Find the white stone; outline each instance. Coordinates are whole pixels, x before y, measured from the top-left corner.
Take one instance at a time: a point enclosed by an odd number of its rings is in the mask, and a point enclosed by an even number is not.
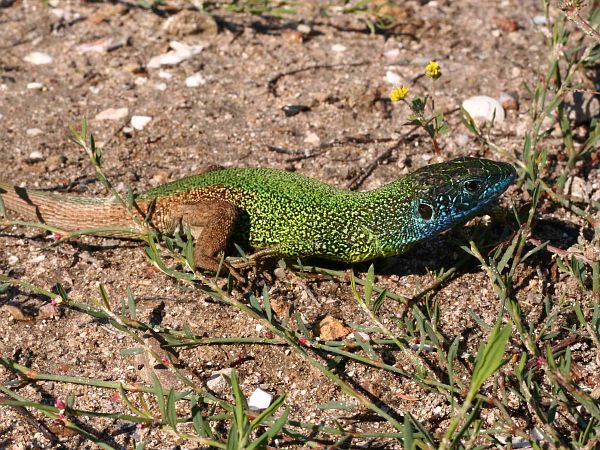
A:
[[[353,339],[357,340],[357,335],[358,337],[358,338],[363,340],[364,341],[368,341],[370,340],[370,336],[366,333],[359,331],[354,331],[347,336],[348,339]]]
[[[248,401],[248,406],[251,411],[255,411],[262,410],[266,409],[272,403],[273,395],[259,388],[257,388],[251,395]]]
[[[153,69],[163,66],[174,66],[198,54],[206,47],[204,44],[196,45],[189,45],[177,41],[173,41],[169,43],[172,50],[166,53],[152,57],[147,65],[148,68]]]
[[[467,145],[469,141],[469,136],[465,134],[461,133],[457,133],[459,134],[454,135],[454,139],[456,143],[459,147],[463,147]]]
[[[46,258],[46,256],[42,254],[39,255],[31,259],[30,262],[35,263],[39,263],[45,260]]]
[[[312,31],[310,26],[305,24],[299,24],[296,29],[299,32],[303,34],[310,34],[311,32]]]
[[[402,77],[392,70],[387,70],[385,77],[387,82],[392,85],[397,86],[401,85],[402,83]]]
[[[131,119],[131,125],[134,129],[138,130],[142,130],[152,119],[152,117],[148,116],[141,116],[133,115]]]
[[[166,83],[156,83],[154,86],[155,89],[161,91],[166,91],[167,87],[168,87]]]
[[[347,47],[341,44],[333,44],[331,48],[333,52],[340,53],[345,52],[347,49]]]
[[[185,79],[185,85],[190,88],[197,87],[206,83],[206,80],[201,73],[198,72],[190,76]]]
[[[121,120],[127,117],[129,113],[127,106],[122,108],[109,108],[97,114],[95,117],[96,120]]]
[[[16,264],[19,260],[17,256],[13,255],[10,255],[7,260],[8,264],[12,266],[16,265]]]
[[[34,90],[40,90],[44,87],[42,83],[36,82],[31,82],[27,84],[27,89]]]
[[[502,123],[505,119],[505,113],[503,108],[499,101],[489,96],[473,96],[463,101],[462,106],[471,116],[475,120],[487,122],[491,122],[494,117],[495,123]]]
[[[31,52],[23,58],[25,61],[35,65],[44,65],[53,63],[53,58],[49,54],[41,52]]]
[[[165,79],[166,80],[170,80],[173,76],[171,73],[163,70],[160,70],[158,74],[159,78]]]
[[[318,135],[315,133],[311,132],[305,137],[304,142],[305,143],[310,144],[315,146],[320,144],[320,139]]]
[[[532,23],[535,25],[539,26],[543,26],[548,25],[548,21],[546,17],[542,15],[537,15],[532,18]]]
[[[393,60],[399,58],[400,54],[400,49],[398,48],[393,48],[384,52],[384,57],[387,59]]]
[[[210,378],[207,380],[206,384],[209,389],[214,392],[222,392],[228,388],[228,383],[225,377],[226,376],[230,377],[232,372],[232,368],[226,368],[212,373]]]
[[[44,157],[42,153],[38,150],[33,150],[29,155],[29,159],[32,161],[40,161],[44,160]]]
[[[34,137],[43,134],[43,132],[41,129],[37,128],[31,128],[26,130],[26,134],[31,137]]]
[[[76,48],[80,53],[91,53],[89,52],[102,53],[107,52],[113,43],[112,38],[104,38],[91,42],[89,42],[78,45]]]

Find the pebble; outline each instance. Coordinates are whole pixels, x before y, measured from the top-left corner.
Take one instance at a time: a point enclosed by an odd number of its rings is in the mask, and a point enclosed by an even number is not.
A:
[[[347,47],[341,44],[333,44],[331,48],[332,51],[338,53],[342,53],[346,51],[347,49]]]
[[[301,112],[306,112],[311,110],[311,108],[305,105],[297,104],[289,104],[291,105],[286,105],[282,107],[282,109],[286,117],[291,117],[296,115],[300,113]]]
[[[248,406],[251,411],[257,411],[266,409],[272,403],[273,395],[259,388],[257,388],[251,395],[248,401]]]
[[[502,93],[498,99],[501,104],[505,110],[518,110],[519,106],[518,102],[515,96],[508,93]]]
[[[473,96],[463,101],[462,106],[471,116],[475,120],[486,122],[491,122],[493,118],[496,124],[504,122],[505,117],[505,113],[501,103],[497,100],[488,96]]]
[[[348,339],[352,339],[356,340],[361,339],[364,341],[368,341],[370,340],[370,336],[366,333],[359,331],[355,331],[353,332],[347,336]]]
[[[170,176],[170,172],[163,170],[161,170],[156,173],[151,179],[151,184],[155,186],[166,183],[169,180]]]
[[[537,15],[532,18],[532,23],[537,26],[543,26],[548,25],[548,21],[546,17],[543,15]]]
[[[50,8],[50,11],[54,16],[68,24],[70,24],[83,19],[83,16],[79,13],[75,11],[67,9],[57,8]]]
[[[160,70],[158,74],[158,77],[163,79],[168,80],[172,79],[173,75],[172,73],[162,70]]]
[[[165,91],[167,88],[167,84],[165,83],[156,83],[154,86],[155,89],[161,91]]]
[[[385,77],[387,82],[392,85],[397,86],[401,85],[402,83],[402,77],[392,70],[387,70]]]
[[[55,171],[61,167],[67,162],[67,158],[63,155],[50,155],[46,160],[46,165],[45,163],[46,169],[50,172]]]
[[[97,114],[95,117],[96,120],[119,120],[123,119],[127,117],[129,113],[127,106],[122,108],[109,108]]]
[[[286,271],[285,269],[281,267],[277,267],[273,272],[276,278],[280,280],[282,280],[286,279],[287,276]]]
[[[40,263],[46,259],[46,256],[42,254],[39,255],[31,259],[30,260],[31,263],[36,263],[34,264]]]
[[[86,53],[90,52],[103,53],[113,51],[122,47],[128,44],[130,40],[129,36],[124,36],[120,37],[109,37],[100,39],[95,41],[82,44],[77,46],[76,49],[81,53]]]
[[[219,393],[227,390],[229,385],[225,376],[230,377],[232,372],[232,368],[227,368],[212,373],[210,377],[206,383],[208,389],[214,392]]]
[[[218,26],[215,20],[210,14],[196,10],[184,10],[167,19],[163,24],[163,28],[168,34],[180,37],[190,35],[201,34],[209,36],[216,35],[218,32]]]
[[[569,177],[566,182],[564,188],[563,192],[565,196],[570,196],[572,200],[579,202],[589,202],[590,197],[589,196],[588,187],[586,183],[582,178],[578,177]]]
[[[31,82],[27,84],[27,89],[34,90],[42,90],[44,86],[42,83],[36,82]]]
[[[328,314],[319,324],[319,336],[322,340],[329,341],[341,339],[348,335],[352,331],[347,327],[339,320]]]
[[[285,40],[291,43],[298,44],[302,44],[304,39],[304,35],[300,32],[296,30],[285,30],[281,33],[281,37]]]
[[[313,132],[309,132],[311,133],[308,133],[304,140],[304,143],[314,145],[316,146],[320,144],[320,140],[319,136],[315,133]]]
[[[132,127],[137,130],[141,130],[145,128],[145,127],[152,119],[152,117],[148,116],[139,116],[135,115],[131,117],[131,121],[130,122]]]
[[[31,129],[27,129],[26,132],[27,136],[34,137],[43,134],[43,132],[41,129],[37,128],[29,128]]]
[[[400,57],[400,49],[398,48],[393,48],[384,52],[384,56],[385,58],[390,60],[394,60]]]
[[[299,24],[296,29],[299,32],[306,35],[310,34],[312,31],[311,27],[309,25],[303,24]]]
[[[494,21],[496,26],[506,33],[509,33],[517,31],[519,27],[517,21],[513,19],[509,18],[501,17],[500,18],[496,18]]]
[[[469,141],[469,136],[463,133],[459,133],[454,135],[454,139],[458,147],[463,147],[467,145]]]
[[[144,67],[139,64],[135,63],[128,63],[124,65],[123,66],[123,70],[130,73],[134,74],[138,74],[146,72],[145,71]]]
[[[16,265],[19,260],[17,256],[13,255],[10,255],[7,260],[8,264],[12,266]]]
[[[199,72],[196,73],[190,76],[185,79],[185,84],[186,86],[191,88],[198,87],[205,84],[206,80],[203,75]]]
[[[202,44],[196,45],[188,45],[184,43],[176,41],[171,41],[169,45],[172,50],[166,53],[152,57],[146,67],[153,69],[163,66],[174,66],[198,54],[203,51],[206,45]]]
[[[45,65],[53,63],[53,58],[49,54],[41,52],[31,52],[23,58],[25,61],[35,65]]]
[[[29,155],[29,160],[33,162],[41,161],[44,160],[44,157],[42,153],[38,150],[33,150]]]

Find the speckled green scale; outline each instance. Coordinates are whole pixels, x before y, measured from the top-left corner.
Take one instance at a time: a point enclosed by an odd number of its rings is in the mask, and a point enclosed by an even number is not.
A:
[[[415,243],[439,233],[476,214],[506,189],[515,178],[514,168],[508,164],[473,158],[463,158],[445,163],[427,166],[378,189],[358,193],[336,188],[299,174],[273,169],[238,168],[214,170],[166,184],[142,194],[136,200],[143,202],[164,200],[172,204],[179,203],[192,204],[199,200],[214,199],[225,200],[237,208],[239,215],[232,237],[233,242],[257,248],[270,248],[285,256],[317,256],[340,261],[353,262],[402,253]],[[168,218],[152,217],[159,227],[168,228]]]

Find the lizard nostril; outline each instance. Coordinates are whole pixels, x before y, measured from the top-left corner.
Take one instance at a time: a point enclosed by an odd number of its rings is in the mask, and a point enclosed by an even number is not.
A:
[[[420,215],[425,221],[429,221],[432,218],[433,214],[433,208],[429,205],[424,203],[420,203],[418,206],[418,211]]]

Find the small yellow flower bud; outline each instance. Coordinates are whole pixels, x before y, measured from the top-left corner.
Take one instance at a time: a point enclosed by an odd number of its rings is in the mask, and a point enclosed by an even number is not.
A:
[[[404,99],[408,93],[409,91],[408,87],[404,86],[398,86],[393,89],[389,95],[391,101],[394,102],[400,101]]]
[[[427,65],[425,69],[426,76],[435,80],[435,79],[439,78],[442,74],[440,66],[435,60],[431,60]]]

